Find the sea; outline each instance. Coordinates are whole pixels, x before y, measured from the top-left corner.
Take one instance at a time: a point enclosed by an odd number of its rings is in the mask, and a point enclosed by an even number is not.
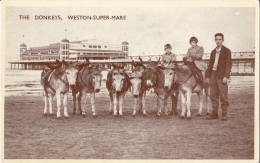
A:
[[[5,96],[42,96],[43,94],[43,88],[40,83],[40,80],[41,70],[13,70],[7,69],[5,70],[4,79],[4,86]],[[230,80],[229,81],[229,94],[250,93],[250,94],[254,93],[255,77],[253,76],[231,76]],[[106,89],[105,84],[107,74],[107,70],[102,72],[103,78],[102,83],[101,94],[106,94],[108,93]]]

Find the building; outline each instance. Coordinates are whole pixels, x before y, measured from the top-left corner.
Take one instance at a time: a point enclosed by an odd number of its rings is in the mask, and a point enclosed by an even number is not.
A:
[[[110,43],[99,40],[92,39],[88,40],[74,41],[70,41],[66,39],[64,39],[60,41],[62,42],[57,43],[53,43],[46,46],[34,47],[32,47],[28,48],[26,44],[22,43],[20,46],[20,60],[54,60],[58,59],[73,60],[84,60],[85,58],[94,59],[104,60],[105,59],[116,59],[127,58],[129,55],[129,43],[125,41],[120,44],[110,44]]]

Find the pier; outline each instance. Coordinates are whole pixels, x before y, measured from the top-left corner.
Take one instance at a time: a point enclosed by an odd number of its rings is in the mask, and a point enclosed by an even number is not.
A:
[[[232,68],[231,75],[254,75],[255,69],[255,52],[232,52]],[[111,64],[114,63],[122,63],[126,64],[127,67],[131,68],[131,64],[133,60],[138,62],[139,61],[139,57],[141,57],[145,63],[147,63],[151,61],[157,61],[162,56],[158,55],[150,55],[148,56],[129,56],[125,58],[120,59],[116,59],[96,60],[90,60],[91,63],[99,64],[102,68],[110,68]],[[48,63],[56,62],[53,58],[48,60],[27,60],[11,61],[9,62],[11,70],[39,70],[43,69],[47,62]],[[75,58],[67,58],[69,59],[65,59],[65,61],[72,62],[83,62],[86,60],[82,59],[75,60]],[[181,55],[177,55],[177,62],[181,63],[182,62],[182,58],[185,54],[179,54]],[[204,53],[204,59],[206,63],[208,63],[210,54],[206,53],[205,55]]]

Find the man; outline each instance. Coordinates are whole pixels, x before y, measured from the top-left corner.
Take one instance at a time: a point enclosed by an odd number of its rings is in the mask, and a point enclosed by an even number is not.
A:
[[[227,120],[227,111],[229,103],[228,102],[228,87],[227,83],[230,76],[231,69],[232,65],[231,56],[231,52],[228,48],[223,45],[224,40],[224,36],[222,33],[218,33],[216,34],[215,35],[215,41],[217,46],[211,53],[208,69],[207,68],[206,74],[207,82],[209,79],[210,91],[210,96],[212,103],[213,110],[211,115],[206,117],[209,120],[214,119],[218,119],[219,98],[220,99],[222,111],[222,120]]]
[[[202,59],[204,52],[203,47],[197,45],[198,41],[198,40],[195,36],[191,37],[189,42],[191,46],[188,50],[187,54],[183,59],[185,65],[189,66],[189,67],[193,74],[193,75],[198,83],[201,85],[203,84],[203,78],[202,71],[205,72],[206,68],[206,66],[203,60]]]
[[[176,55],[171,52],[172,48],[173,47],[169,44],[167,44],[164,46],[164,51],[166,52],[162,55],[162,59],[161,64],[162,66],[167,67],[173,64],[171,63],[175,61],[176,61]]]

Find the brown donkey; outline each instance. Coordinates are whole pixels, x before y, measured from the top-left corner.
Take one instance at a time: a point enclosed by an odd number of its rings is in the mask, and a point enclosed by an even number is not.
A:
[[[87,102],[87,94],[90,94],[90,99],[92,110],[92,115],[95,116],[96,116],[95,102],[95,94],[99,92],[101,89],[102,76],[101,69],[97,66],[91,66],[88,60],[86,61],[88,62],[84,64],[78,74],[77,79],[76,85],[73,88],[72,86],[73,106],[73,114],[76,114],[76,102],[78,102],[78,108],[80,112],[83,116],[84,118],[86,115],[86,109],[85,109]],[[77,93],[79,93],[78,97],[77,94]]]
[[[113,109],[113,115],[116,116],[118,112],[120,117],[123,115],[123,103],[124,97],[130,86],[130,81],[129,77],[125,71],[124,72],[124,67],[120,67],[115,65],[113,65],[113,69],[108,72],[107,76],[106,87],[109,93],[110,99],[110,106],[109,111],[112,112],[112,107]],[[117,113],[117,106],[119,103],[119,110]]]
[[[172,99],[172,109],[171,113],[176,115],[177,113],[177,105],[178,91],[174,90],[173,83],[173,79],[174,73],[173,69],[168,69],[161,67],[157,66],[160,60],[156,62],[151,62],[148,66],[144,66],[144,64],[141,58],[139,58],[141,62],[137,64],[137,63],[133,64],[134,68],[131,77],[132,94],[135,100],[134,110],[133,111],[133,115],[137,114],[136,113],[136,110],[139,106],[139,111],[142,111],[145,116],[146,114],[145,105],[145,101],[146,91],[152,88],[154,89],[157,96],[157,104],[158,110],[157,114],[158,116],[162,113],[161,112],[165,107],[167,100],[167,99],[170,95]],[[166,114],[168,114],[168,111],[166,111]],[[141,78],[140,76],[141,73]]]

